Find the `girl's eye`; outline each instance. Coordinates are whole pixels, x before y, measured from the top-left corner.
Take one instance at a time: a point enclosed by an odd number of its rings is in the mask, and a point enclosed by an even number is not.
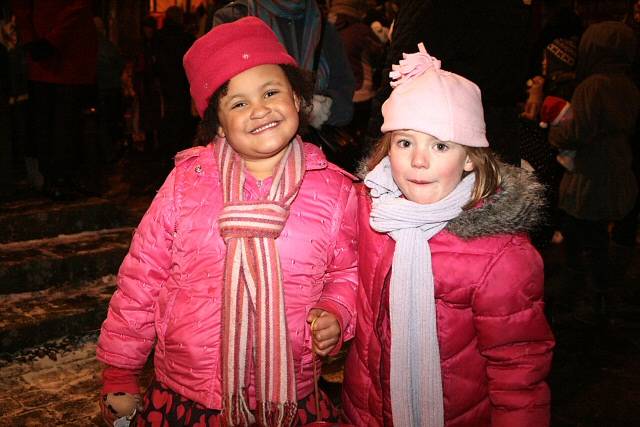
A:
[[[404,148],[408,148],[411,144],[411,142],[405,139],[401,139],[396,142],[396,143],[399,147]]]
[[[436,143],[434,146],[437,151],[446,151],[448,148],[447,144],[443,143]]]
[[[265,97],[270,97],[278,93],[278,91],[276,90],[270,90],[265,93]]]
[[[234,109],[242,107],[246,105],[244,102],[238,102],[234,104],[233,104],[231,108]]]

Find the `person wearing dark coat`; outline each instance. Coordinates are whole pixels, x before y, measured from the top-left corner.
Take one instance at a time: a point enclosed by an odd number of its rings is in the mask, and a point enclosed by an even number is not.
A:
[[[638,187],[632,168],[632,152],[629,140],[634,131],[640,106],[640,94],[631,77],[631,65],[635,54],[636,42],[633,30],[621,22],[608,21],[591,25],[582,36],[578,50],[577,78],[579,82],[572,97],[573,118],[551,129],[549,133],[549,142],[557,148],[576,150],[575,167],[572,171],[565,171],[560,185],[559,196],[559,208],[567,214],[563,230],[567,252],[567,262],[577,270],[586,270],[595,287],[594,310],[598,316],[605,315],[604,296],[610,280],[608,223],[621,219],[633,208],[638,192]]]
[[[191,98],[189,92],[189,85],[182,64],[183,56],[195,41],[194,37],[185,30],[183,23],[184,13],[178,6],[173,6],[166,9],[164,25],[157,33],[156,46],[156,70],[162,98],[162,117],[160,125],[159,138],[160,148],[167,160],[176,152],[188,147],[184,141],[191,141],[195,132],[195,121],[191,114]]]
[[[81,136],[82,112],[96,87],[97,35],[92,17],[91,2],[87,0],[34,0],[29,2],[13,0],[12,7],[15,14],[19,42],[28,53],[28,76],[30,87],[31,116],[34,142],[37,146],[39,166],[45,178],[45,193],[55,199],[64,199],[74,196],[73,186],[78,174],[80,162],[79,155],[83,148],[80,142]]]
[[[384,58],[385,46],[376,35],[370,26],[364,22],[367,5],[366,0],[332,0],[328,20],[333,23],[340,35],[355,79],[355,89],[353,98],[354,114],[350,127],[351,133],[359,139],[366,128],[371,112],[371,101],[377,89],[377,83],[380,79],[375,77]]]

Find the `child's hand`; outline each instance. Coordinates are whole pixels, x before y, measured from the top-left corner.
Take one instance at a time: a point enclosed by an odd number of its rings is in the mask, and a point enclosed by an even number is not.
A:
[[[309,124],[316,129],[320,129],[330,116],[333,100],[329,97],[317,94],[314,94],[312,103],[313,107],[310,113]]]
[[[114,421],[122,417],[134,415],[135,411],[142,411],[142,398],[139,394],[134,395],[126,392],[116,392],[102,395],[100,401],[101,414],[103,418],[109,425],[113,425]]]
[[[311,309],[306,320],[311,326],[311,331],[313,343],[313,349],[315,353],[321,356],[325,356],[331,352],[339,341],[341,333],[340,324],[334,315],[326,311],[319,309]]]

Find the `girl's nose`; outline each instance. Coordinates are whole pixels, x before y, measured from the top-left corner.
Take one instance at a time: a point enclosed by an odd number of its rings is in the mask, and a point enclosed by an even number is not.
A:
[[[428,149],[420,147],[416,147],[413,151],[411,159],[411,163],[412,167],[419,168],[429,168],[429,156]]]
[[[259,119],[265,117],[271,110],[267,103],[260,102],[256,103],[252,109],[251,114],[251,118]]]

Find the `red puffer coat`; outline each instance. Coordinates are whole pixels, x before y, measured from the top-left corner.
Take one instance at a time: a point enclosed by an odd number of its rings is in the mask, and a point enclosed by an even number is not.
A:
[[[543,268],[541,258],[522,232],[537,221],[541,202],[536,192],[541,189],[522,172],[505,166],[507,171],[502,191],[477,208],[464,212],[430,240],[435,284],[438,336],[440,347],[446,426],[543,427],[549,424],[549,390],[544,380],[550,369],[554,339],[543,313]],[[358,296],[358,318],[355,338],[346,362],[343,400],[345,415],[356,426],[392,426],[390,390],[390,327],[388,307],[388,290],[395,243],[388,235],[375,232],[368,226],[371,202],[364,189],[359,195],[359,267],[361,280]]]
[[[118,287],[110,303],[107,319],[103,324],[97,348],[97,358],[108,365],[131,370],[141,369],[155,343],[155,373],[158,380],[176,392],[209,408],[222,409],[221,371],[222,287],[226,246],[219,232],[217,218],[223,205],[222,194],[213,145],[186,150],[176,157],[176,166],[158,193],[135,233],[131,246],[118,274]],[[355,329],[355,304],[357,281],[357,198],[351,177],[327,161],[319,149],[311,144],[305,144],[306,171],[300,191],[291,206],[288,221],[276,242],[282,266],[288,331],[294,359],[298,400],[305,397],[313,391],[312,357],[309,326],[305,318],[312,307],[319,307],[336,314],[343,331],[342,340],[351,339]],[[268,194],[271,179],[259,182],[247,174],[245,200],[255,200]],[[251,405],[256,405],[252,386],[248,392]]]

